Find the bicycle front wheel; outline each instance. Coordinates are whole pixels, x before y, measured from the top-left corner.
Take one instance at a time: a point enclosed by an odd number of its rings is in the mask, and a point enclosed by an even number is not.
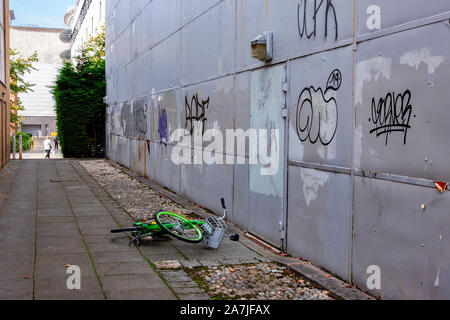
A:
[[[201,230],[196,223],[192,221],[185,217],[175,213],[162,211],[156,214],[155,219],[156,223],[160,226],[162,230],[174,237],[182,241],[190,243],[200,243],[203,239],[203,234]]]

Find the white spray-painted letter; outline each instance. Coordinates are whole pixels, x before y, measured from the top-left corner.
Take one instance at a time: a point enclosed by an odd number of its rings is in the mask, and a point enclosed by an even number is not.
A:
[[[370,5],[367,9],[367,14],[370,15],[367,20],[367,28],[370,30],[377,30],[381,29],[381,8],[377,5]]]
[[[370,275],[367,280],[367,285],[368,289],[373,290],[373,289],[380,290],[381,288],[381,270],[379,266],[375,265],[370,265],[367,269],[366,273]]]

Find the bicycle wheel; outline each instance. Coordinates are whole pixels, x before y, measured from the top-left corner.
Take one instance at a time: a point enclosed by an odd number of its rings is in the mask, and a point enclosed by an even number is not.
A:
[[[156,223],[160,226],[162,230],[174,237],[182,241],[190,243],[200,243],[203,238],[203,234],[201,230],[197,225],[193,223],[188,223],[192,221],[178,214],[170,212],[161,211],[156,214],[155,219]]]

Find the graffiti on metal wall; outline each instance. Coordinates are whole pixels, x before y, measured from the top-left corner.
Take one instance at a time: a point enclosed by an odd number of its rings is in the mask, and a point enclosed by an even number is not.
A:
[[[185,129],[189,131],[191,135],[194,133],[194,129],[196,125],[202,126],[201,131],[203,135],[205,131],[205,125],[207,120],[206,115],[206,110],[209,108],[210,98],[200,101],[198,94],[196,94],[189,100],[187,96],[185,98],[185,108],[186,116]]]
[[[164,108],[159,110],[158,127],[158,131],[160,138],[160,144],[163,144],[167,146],[167,117],[166,108],[165,110]]]
[[[411,127],[410,123],[411,117],[417,117],[412,114],[413,110],[411,103],[411,94],[410,90],[407,90],[402,93],[397,94],[394,92],[390,92],[384,97],[378,99],[374,98],[372,100],[371,113],[371,117],[369,120],[375,127],[370,132],[370,134],[376,134],[377,137],[385,136],[385,144],[388,145],[389,136],[394,133],[403,133],[403,139],[405,146],[406,144],[408,131]]]
[[[318,22],[318,18],[321,13],[324,17],[324,37],[328,39],[328,33],[330,24],[334,24],[335,35],[334,39],[337,40],[338,38],[338,23],[337,19],[336,10],[333,4],[333,0],[315,0],[308,5],[308,0],[301,0],[298,4],[297,16],[298,24],[298,29],[300,37],[303,38],[305,35],[308,39],[317,36]]]
[[[145,138],[147,133],[147,104],[145,103],[136,103],[133,105],[134,123],[135,125],[134,130],[136,137]]]
[[[303,89],[298,99],[296,119],[296,127],[298,136],[303,143],[308,140],[313,144],[319,142],[325,146],[329,145],[333,140],[336,134],[338,123],[338,110],[336,100],[332,94],[340,89],[342,82],[342,73],[336,68],[330,75],[327,81],[325,91],[321,88],[310,87]]]

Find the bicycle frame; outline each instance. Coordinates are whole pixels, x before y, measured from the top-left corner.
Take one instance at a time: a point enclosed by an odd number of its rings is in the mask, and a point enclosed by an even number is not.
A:
[[[142,229],[143,235],[155,235],[160,233],[163,232],[163,231],[159,225],[154,222],[153,222],[149,224],[147,223],[135,223],[135,226]],[[190,229],[195,225],[200,227],[206,223],[204,221],[200,221],[190,220],[191,221],[186,221],[182,223],[183,228],[188,229]],[[165,224],[166,227],[171,230],[175,227],[179,225],[180,224]]]

